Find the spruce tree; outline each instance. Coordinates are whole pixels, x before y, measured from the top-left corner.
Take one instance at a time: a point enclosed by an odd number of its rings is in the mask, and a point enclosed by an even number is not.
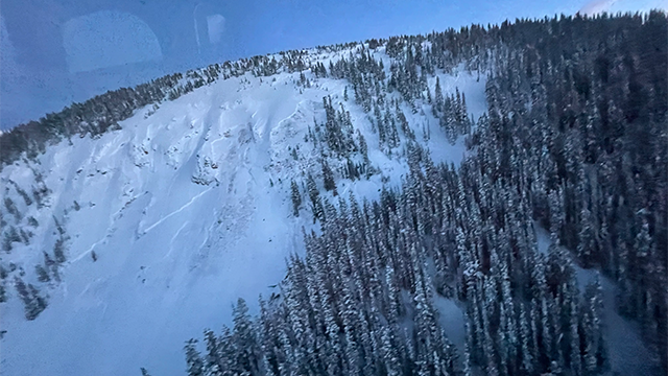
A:
[[[186,344],[184,348],[186,355],[187,370],[188,376],[204,376],[204,364],[199,353],[196,348],[197,344],[197,339],[190,339]]]
[[[291,197],[293,205],[293,215],[296,217],[300,216],[299,215],[299,209],[302,203],[301,194],[298,187],[296,182],[293,179],[291,182]]]
[[[321,164],[325,190],[329,191],[332,190],[336,193],[336,186],[333,173],[329,165],[325,159],[321,160]]]

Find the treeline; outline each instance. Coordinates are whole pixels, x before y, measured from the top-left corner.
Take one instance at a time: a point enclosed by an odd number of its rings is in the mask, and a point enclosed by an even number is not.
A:
[[[151,104],[158,105],[165,100],[174,100],[187,93],[222,78],[238,77],[248,73],[258,76],[270,76],[283,71],[291,73],[310,69],[314,72],[319,72],[319,66],[311,66],[308,50],[293,50],[278,53],[274,56],[267,55],[241,59],[237,61],[211,65],[205,68],[187,71],[185,75],[181,73],[171,74],[131,88],[123,88],[108,92],[81,103],[74,103],[57,113],[50,113],[38,120],[19,125],[8,131],[0,133],[0,169],[20,159],[23,153],[29,159],[33,159],[45,151],[46,146],[75,136],[86,137],[97,137],[110,130],[119,129],[119,122],[131,117],[136,110]],[[321,51],[339,50],[349,45],[338,45],[326,48],[320,47]]]
[[[133,89],[127,88],[111,91],[81,103],[75,103],[65,108],[61,112],[48,114],[39,120],[20,125],[0,135],[0,168],[17,160],[25,153],[27,158],[31,159],[44,152],[47,145],[68,138],[78,135],[82,137],[89,135],[93,137],[101,135],[110,129],[116,129],[119,122],[131,116],[135,110],[144,106],[164,100],[172,89],[176,86],[183,75],[175,74],[154,80],[149,83],[139,85]]]

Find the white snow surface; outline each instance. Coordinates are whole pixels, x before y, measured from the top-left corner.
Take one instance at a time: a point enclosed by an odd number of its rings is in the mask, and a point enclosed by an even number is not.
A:
[[[439,323],[450,341],[457,347],[459,354],[463,356],[463,352],[465,348],[466,336],[465,322],[466,320],[465,312],[454,300],[445,298],[436,294],[434,297],[434,306],[437,310]]]
[[[303,184],[306,170],[318,174],[317,154],[304,137],[315,116],[322,123],[325,117],[321,97],[331,95],[336,109],[348,81],[317,79],[313,88],[301,89],[294,84],[298,75],[285,73],[262,79],[249,75],[215,82],[170,102],[165,102],[151,115],[147,107],[121,123],[122,129],[106,133],[97,139],[75,137],[49,147],[37,162],[18,162],[0,171],[2,197],[10,197],[24,215],[18,225],[35,233],[28,245],[15,244],[11,253],[0,252],[0,262],[18,267],[7,280],[8,302],[0,304],[0,329],[6,332],[0,342],[0,374],[9,376],[138,375],[141,366],[157,376],[185,375],[184,341],[210,328],[217,332],[223,324],[231,325],[231,306],[241,296],[256,314],[258,294],[269,295],[285,275],[285,258],[292,253],[303,254],[302,228],[312,226],[312,218],[305,208],[297,219],[291,214],[290,179]],[[450,146],[427,107],[422,108],[427,115],[412,114],[406,106],[405,113],[419,140],[429,147],[435,162],[460,162],[465,153],[462,139]],[[343,103],[367,141],[371,162],[396,187],[407,170],[404,156],[389,157],[378,149],[378,138],[362,110],[351,100]],[[476,118],[485,110],[484,81],[462,71],[440,79],[445,93],[464,91],[470,111]],[[61,282],[39,283],[33,270],[43,261],[42,250],[52,253],[57,234],[55,217],[67,231],[66,263],[60,269]],[[23,306],[11,281],[25,270],[24,282],[32,283],[49,296],[49,306],[33,322],[24,319]],[[338,190],[346,199],[350,190],[359,198],[377,199],[382,183],[380,173],[365,181],[337,180]],[[44,209],[26,205],[9,180],[31,193],[36,173],[40,173],[51,192]],[[462,325],[461,310],[444,300],[442,318],[453,317],[457,327]],[[427,121],[432,139],[423,142],[422,126]],[[299,147],[299,161],[292,159],[289,148]],[[25,223],[30,215],[40,223],[35,229]],[[454,337],[461,337],[460,329],[454,329]]]

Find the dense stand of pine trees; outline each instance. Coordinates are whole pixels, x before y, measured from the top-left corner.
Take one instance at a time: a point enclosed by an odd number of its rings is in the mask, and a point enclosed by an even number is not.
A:
[[[279,299],[261,303],[261,317],[252,324],[242,300],[235,309],[235,329],[218,336],[207,330],[205,355],[198,355],[193,342],[188,345],[188,362],[190,375],[276,374],[386,375],[390,374],[453,375],[482,366],[487,375],[532,374],[565,368],[575,374],[596,374],[606,366],[605,348],[601,336],[601,303],[600,286],[594,283],[588,290],[584,300],[580,298],[571,259],[565,251],[555,248],[547,257],[537,252],[527,198],[499,183],[481,190],[475,178],[490,179],[481,176],[474,162],[469,162],[460,174],[449,167],[432,165],[426,153],[414,148],[410,174],[400,193],[384,190],[380,202],[359,204],[352,195],[348,201],[340,200],[337,208],[325,200],[326,219],[321,236],[306,235],[306,259],[291,258]],[[458,299],[465,304],[468,318],[466,362],[462,365],[456,351],[439,326],[431,298],[436,293]]]

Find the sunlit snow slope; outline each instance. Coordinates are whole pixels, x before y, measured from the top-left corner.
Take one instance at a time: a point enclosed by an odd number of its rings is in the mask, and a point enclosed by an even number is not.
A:
[[[184,375],[183,342],[206,328],[218,329],[231,321],[231,305],[241,296],[254,307],[259,294],[270,295],[285,273],[285,257],[302,251],[302,229],[314,226],[308,209],[298,218],[291,215],[290,180],[303,184],[305,171],[318,172],[317,155],[304,139],[314,119],[324,119],[323,96],[331,95],[337,109],[347,82],[320,78],[309,89],[295,85],[298,74],[284,74],[262,79],[249,75],[216,82],[164,104],[152,115],[147,108],[121,124],[122,129],[104,134],[100,139],[76,138],[48,148],[37,163],[20,162],[1,171],[2,194],[12,199],[23,215],[20,224],[32,216],[39,225],[28,227],[34,234],[28,245],[15,243],[11,253],[2,253],[2,264],[15,266],[7,282],[8,301],[1,304],[0,329],[6,331],[0,343],[0,374],[5,375],[135,375],[142,366],[159,376]],[[359,197],[377,198],[383,179],[396,186],[407,169],[403,156],[389,157],[378,149],[378,140],[365,113],[351,100],[343,103],[369,144],[369,159],[381,172],[364,181],[337,180],[338,191],[346,198],[351,190]],[[64,249],[67,260],[60,269],[60,283],[52,279],[39,290],[48,295],[49,306],[33,321],[25,320],[23,307],[11,282],[14,275],[36,284],[35,265],[43,263],[43,250],[51,251],[60,235],[58,223],[69,238]],[[451,146],[427,108],[413,116],[407,106],[404,111],[420,142],[432,151],[433,160],[459,163],[465,152],[462,140]],[[469,111],[477,118],[485,109],[484,80],[462,72],[440,78],[445,93],[457,88],[466,94]],[[50,191],[45,206],[28,205],[17,192],[15,185],[30,193],[40,173]],[[462,315],[454,304],[443,303],[448,309],[457,333],[463,333]],[[290,151],[299,146],[299,160],[293,158]],[[432,135],[428,141],[423,135],[425,124]]]

